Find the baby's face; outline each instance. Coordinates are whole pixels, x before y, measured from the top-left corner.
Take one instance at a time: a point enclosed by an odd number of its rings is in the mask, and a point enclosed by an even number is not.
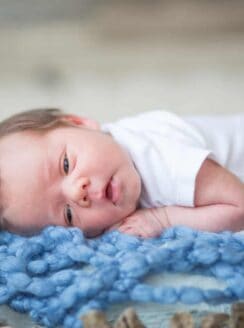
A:
[[[5,208],[3,215],[7,220],[9,230],[22,233],[30,233],[35,232],[48,225],[76,226],[80,228],[88,235],[93,236],[99,234],[105,229],[118,222],[136,209],[141,189],[140,178],[128,154],[111,136],[100,131],[83,127],[68,126],[54,129],[41,136],[33,132],[21,132],[4,137],[0,142],[1,195]]]

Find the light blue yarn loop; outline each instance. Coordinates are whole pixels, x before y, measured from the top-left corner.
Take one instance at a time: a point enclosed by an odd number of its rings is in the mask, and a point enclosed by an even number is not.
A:
[[[81,315],[92,309],[105,309],[111,304],[124,301],[157,302],[163,304],[172,304],[178,302],[193,304],[204,302],[215,304],[231,302],[237,300],[244,299],[244,234],[227,232],[217,233],[200,232],[184,227],[176,227],[168,229],[158,238],[144,240],[115,231],[107,233],[95,239],[86,239],[78,228],[50,227],[45,228],[38,236],[24,237],[0,231],[0,304],[7,304],[18,312],[28,312],[33,320],[47,327],[81,328],[82,324],[79,319]],[[223,289],[203,289],[192,286],[153,286],[144,282],[144,278],[155,273],[167,272],[179,272],[211,276],[224,281],[227,286]]]

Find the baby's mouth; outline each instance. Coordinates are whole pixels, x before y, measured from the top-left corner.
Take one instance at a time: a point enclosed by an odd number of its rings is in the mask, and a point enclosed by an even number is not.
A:
[[[106,198],[111,201],[113,201],[113,188],[111,182],[112,178],[111,178],[108,183],[106,189]]]
[[[106,198],[111,201],[115,206],[118,200],[119,200],[120,192],[119,186],[115,179],[112,177],[109,181],[106,188]]]

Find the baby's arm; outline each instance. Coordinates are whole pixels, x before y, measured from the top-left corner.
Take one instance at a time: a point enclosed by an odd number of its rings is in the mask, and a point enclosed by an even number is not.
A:
[[[166,227],[177,225],[185,225],[196,229],[216,232],[226,230],[238,231],[244,229],[244,185],[237,177],[227,170],[208,158],[204,162],[198,174],[196,181],[194,207],[172,206],[167,206],[159,208],[145,209],[137,211],[125,220],[119,228],[121,231],[145,237],[151,237],[159,235]]]

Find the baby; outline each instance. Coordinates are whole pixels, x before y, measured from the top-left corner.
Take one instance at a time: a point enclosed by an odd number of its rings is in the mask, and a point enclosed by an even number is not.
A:
[[[184,225],[197,229],[216,232],[224,230],[238,231],[244,229],[244,115],[221,117],[187,117],[183,119],[172,113],[161,111],[154,111],[123,119],[115,123],[100,125],[91,119],[63,113],[56,109],[42,109],[19,113],[0,123],[0,161],[1,193],[0,197],[1,211],[1,228],[21,234],[33,234],[48,225],[77,226],[89,237],[94,237],[109,229],[118,229],[123,232],[143,237],[157,237],[165,228],[175,225]]]

